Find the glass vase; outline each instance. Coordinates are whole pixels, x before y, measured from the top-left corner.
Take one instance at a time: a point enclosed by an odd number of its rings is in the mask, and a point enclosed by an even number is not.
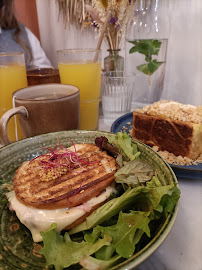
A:
[[[133,92],[132,105],[132,109],[140,108],[146,105],[151,104],[157,101],[161,98],[166,67],[166,62],[169,27],[169,22],[167,14],[167,1],[161,0],[133,0],[132,5],[132,12],[126,28],[125,58],[126,60],[125,67],[126,71],[136,73],[136,78],[135,87]]]
[[[118,50],[108,50],[109,54],[108,56],[104,58],[104,69],[106,72],[111,71],[123,71],[124,69],[124,59],[123,57],[119,55],[120,49],[116,49]]]

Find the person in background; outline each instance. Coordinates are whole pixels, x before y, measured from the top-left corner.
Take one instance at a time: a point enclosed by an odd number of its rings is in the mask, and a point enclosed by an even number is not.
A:
[[[18,22],[15,16],[14,8],[14,0],[0,0],[0,52],[23,52],[25,56],[26,69],[43,68],[47,68],[52,67],[51,64],[41,46],[39,41],[35,35],[26,27],[22,23]]]

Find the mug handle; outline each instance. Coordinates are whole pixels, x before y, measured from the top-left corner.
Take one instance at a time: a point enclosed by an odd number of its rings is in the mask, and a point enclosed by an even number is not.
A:
[[[10,144],[11,142],[9,140],[7,130],[7,126],[10,119],[10,118],[16,114],[21,114],[25,117],[27,118],[28,117],[28,113],[27,109],[23,106],[18,106],[20,107],[13,108],[9,110],[5,113],[3,115],[0,120],[0,142],[4,145]]]

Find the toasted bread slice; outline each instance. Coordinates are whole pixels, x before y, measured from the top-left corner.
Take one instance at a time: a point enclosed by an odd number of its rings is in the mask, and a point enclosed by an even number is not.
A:
[[[45,177],[49,177],[49,172],[42,175],[39,173],[42,169],[40,164],[41,160],[46,160],[49,154],[39,157],[33,161],[25,161],[18,169],[13,180],[13,184],[17,199],[26,205],[42,209],[54,209],[68,207],[73,207],[81,204],[98,195],[108,186],[114,181],[114,174],[116,170],[116,164],[114,158],[110,156],[105,152],[100,151],[98,147],[92,144],[77,144],[75,145],[77,156],[81,159],[89,161],[81,164],[83,165],[74,164],[74,169],[63,171],[61,175],[56,174],[47,181],[43,181]],[[68,149],[74,153],[74,145]]]

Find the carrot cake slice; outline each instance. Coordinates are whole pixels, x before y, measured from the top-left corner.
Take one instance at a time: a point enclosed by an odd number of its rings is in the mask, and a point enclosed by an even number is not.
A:
[[[202,106],[197,107],[192,105],[178,103],[178,102],[162,100],[163,101],[156,102],[151,105],[144,107],[133,112],[133,127],[132,136],[136,139],[142,142],[151,146],[157,146],[160,151],[164,151],[165,150],[177,156],[187,157],[192,159],[196,159],[202,152]]]

